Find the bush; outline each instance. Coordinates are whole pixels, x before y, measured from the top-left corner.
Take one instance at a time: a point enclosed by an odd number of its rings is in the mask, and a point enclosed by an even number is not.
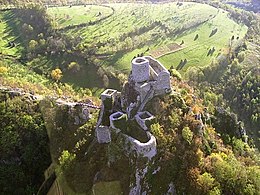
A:
[[[59,158],[60,169],[59,172],[62,173],[68,171],[72,164],[75,159],[76,155],[72,153],[71,154],[68,150],[64,150]]]
[[[8,68],[1,66],[0,67],[0,74],[4,74],[8,72]]]
[[[62,76],[62,71],[58,68],[53,70],[52,70],[51,74],[52,80],[53,78],[56,82],[57,81],[61,79],[63,75]]]
[[[176,69],[170,69],[170,73],[172,77],[176,77],[180,82],[182,80],[182,76],[181,75]]]
[[[182,135],[183,139],[189,143],[190,145],[193,138],[193,133],[190,129],[189,127],[184,127],[182,131]]]
[[[206,172],[201,175],[199,175],[198,180],[199,183],[204,192],[207,193],[215,186],[215,180],[210,173]]]
[[[70,62],[72,63],[68,64],[68,70],[69,70],[73,72],[78,72],[80,69],[80,65],[76,62]]]

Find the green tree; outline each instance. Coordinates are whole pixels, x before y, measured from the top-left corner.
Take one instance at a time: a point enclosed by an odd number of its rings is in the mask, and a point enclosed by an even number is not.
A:
[[[200,186],[202,189],[202,190],[205,194],[209,193],[209,191],[213,189],[215,185],[216,181],[215,183],[215,180],[210,173],[206,172],[201,175],[199,175],[198,180],[198,182]]]
[[[189,143],[190,145],[193,138],[193,133],[190,129],[189,127],[184,127],[182,130],[182,135],[183,139]]]
[[[34,40],[30,40],[29,44],[28,47],[29,45],[29,50],[32,51],[36,49],[38,45],[38,42]]]
[[[76,154],[71,153],[67,150],[64,150],[59,158],[59,172],[62,173],[63,173],[69,170],[72,166],[72,164],[76,157]]]
[[[1,194],[35,194],[44,180],[44,172],[51,163],[49,152],[47,132],[45,128],[44,122],[39,111],[38,103],[19,97],[11,99],[7,98],[6,100],[0,99],[0,155],[0,184]],[[1,98],[5,97],[0,91],[0,96]]]
[[[68,70],[69,70],[75,73],[79,71],[80,69],[80,65],[76,62],[70,62],[72,63],[68,64]]]

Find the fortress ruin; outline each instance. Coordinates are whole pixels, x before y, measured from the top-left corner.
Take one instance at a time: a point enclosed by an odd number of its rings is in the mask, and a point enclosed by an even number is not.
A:
[[[156,139],[150,132],[150,126],[153,122],[155,118],[152,114],[144,110],[147,103],[154,97],[160,95],[164,95],[171,93],[170,74],[168,70],[158,61],[149,56],[133,58],[132,63],[132,69],[128,79],[123,88],[122,92],[112,89],[106,89],[101,95],[102,104],[95,132],[98,143],[103,144],[111,142],[112,137],[111,132],[114,132],[120,135],[123,140],[124,138],[126,155],[134,151],[139,156],[143,156],[151,158],[156,154]],[[136,137],[130,135],[134,132],[144,135],[142,140],[140,140]]]

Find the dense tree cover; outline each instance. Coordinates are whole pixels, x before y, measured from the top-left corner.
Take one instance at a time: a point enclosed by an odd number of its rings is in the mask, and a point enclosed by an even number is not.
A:
[[[247,61],[240,64],[238,59],[228,59],[228,55],[218,59],[209,66],[203,69],[192,69],[192,72],[189,73],[189,79],[197,84],[200,88],[201,94],[205,102],[209,98],[212,100],[212,98],[217,99],[210,102],[216,105],[220,105],[226,103],[232,110],[232,111],[237,113],[239,119],[244,121],[246,128],[248,131],[249,135],[255,137],[256,144],[259,148],[259,140],[257,140],[259,136],[259,130],[260,122],[259,118],[260,110],[259,111],[260,105],[259,97],[260,91],[259,84],[260,80],[259,73],[259,68],[253,64],[248,64]],[[219,98],[226,101],[218,101],[218,97]],[[207,96],[211,93],[211,97]],[[221,97],[218,95],[215,94],[221,94]],[[241,53],[240,51],[237,56]]]
[[[159,122],[151,126],[151,130],[157,139],[158,149],[158,154],[155,158],[155,163],[153,166],[155,170],[160,166],[160,171],[155,174],[149,173],[148,180],[152,194],[163,194],[169,187],[168,185],[172,182],[178,195],[179,194],[258,194],[259,190],[259,179],[260,175],[259,162],[259,154],[247,144],[240,139],[233,137],[229,143],[223,142],[216,131],[220,131],[224,126],[226,118],[217,116],[220,123],[223,122],[223,126],[216,126],[216,130],[212,127],[209,120],[202,119],[204,126],[197,118],[195,113],[203,113],[203,106],[202,101],[197,98],[190,102],[190,96],[195,95],[192,89],[184,83],[175,83],[175,86],[179,86],[175,90],[178,92],[184,91],[181,96],[176,95],[161,99],[155,98],[150,106],[150,112],[156,113]],[[232,128],[236,129],[236,123],[233,124],[228,122],[232,131]],[[204,112],[205,117],[207,111]]]
[[[199,69],[194,75],[201,75],[195,78],[189,77],[196,82],[198,77],[200,79],[198,84],[201,91],[201,95],[210,107],[210,104],[217,105],[221,106],[226,103],[232,110],[232,111],[237,113],[239,120],[244,121],[247,132],[250,137],[254,136],[257,145],[259,148],[259,140],[257,140],[259,136],[259,130],[260,122],[259,118],[260,110],[259,93],[260,95],[259,86],[260,79],[259,76],[259,68],[246,68],[239,64],[237,60],[234,60],[230,65],[226,65],[226,67],[222,67],[218,64],[215,66],[207,67],[201,73]],[[208,100],[215,100],[210,102],[207,102]],[[231,125],[233,129],[235,127]]]
[[[26,98],[17,97],[10,99],[5,93],[0,93],[0,130],[0,185],[1,193],[6,194],[31,194],[36,193],[41,184],[44,180],[44,171],[47,169],[51,162],[49,150],[48,139],[47,133],[37,102],[33,102]]]
[[[260,21],[259,16],[251,12],[248,12],[244,10],[234,8],[230,5],[226,5],[220,2],[213,2],[209,4],[220,7],[228,11],[231,17],[236,21],[247,24],[249,28],[247,33],[245,39],[235,44],[233,43],[234,37],[230,38],[229,52],[225,54],[220,54],[215,61],[214,61],[207,67],[200,69],[194,67],[190,69],[186,75],[188,76],[189,80],[194,82],[200,88],[201,96],[205,99],[207,94],[211,94],[218,99],[223,100],[221,104],[225,104],[230,107],[233,112],[237,113],[238,119],[243,121],[245,124],[245,128],[249,137],[254,137],[256,146],[259,148],[259,132],[260,122],[259,117],[260,113],[259,90],[259,60],[257,56],[259,52],[259,45],[258,45],[260,38],[259,34],[260,26]],[[220,105],[220,101],[211,102],[215,105]],[[217,95],[220,94],[221,98]]]

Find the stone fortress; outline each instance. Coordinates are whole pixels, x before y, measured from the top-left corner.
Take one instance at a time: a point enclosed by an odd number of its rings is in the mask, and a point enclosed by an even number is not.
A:
[[[150,132],[150,126],[153,122],[155,118],[152,114],[144,110],[147,103],[154,97],[160,95],[164,95],[171,93],[170,76],[169,72],[161,63],[149,56],[133,58],[132,63],[132,69],[127,82],[124,86],[122,92],[112,89],[106,89],[101,95],[102,104],[98,120],[95,131],[95,135],[98,143],[102,144],[111,142],[113,133],[118,134],[125,140],[125,150],[127,154],[133,152],[139,156],[148,157],[150,160],[156,153],[156,139]],[[139,139],[135,136],[131,136],[133,131],[143,135],[145,135],[145,139]],[[136,125],[127,125],[130,123],[134,124]]]

